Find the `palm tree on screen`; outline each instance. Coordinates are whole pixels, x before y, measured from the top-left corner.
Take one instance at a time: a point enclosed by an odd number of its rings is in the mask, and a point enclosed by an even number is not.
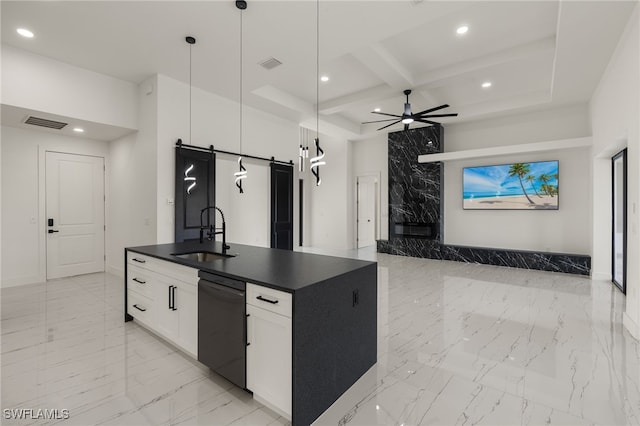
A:
[[[535,182],[536,178],[534,175],[528,174],[525,178],[526,181],[530,184],[534,191],[536,195],[540,198],[542,198],[542,197],[538,192],[535,186]]]
[[[518,178],[523,192],[530,204],[535,204],[529,197],[524,187],[523,181],[523,177],[524,177],[530,174],[531,170],[530,164],[526,163],[515,163],[510,166],[508,173],[510,177],[517,176]]]
[[[542,183],[541,188],[544,193],[551,196],[557,195],[558,189],[556,185],[549,184],[550,181],[558,178],[558,174],[549,175],[549,174],[544,173],[540,175],[539,174],[538,179]]]

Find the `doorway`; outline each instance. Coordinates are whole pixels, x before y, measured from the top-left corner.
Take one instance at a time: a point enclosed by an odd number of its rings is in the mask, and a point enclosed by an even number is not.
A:
[[[621,151],[612,157],[612,282],[626,295],[627,242],[627,149]]]
[[[46,151],[45,159],[45,194],[46,232],[46,279],[52,279],[104,271],[105,265],[104,243],[105,233],[104,208],[105,204],[104,185],[104,159],[100,157]]]
[[[293,167],[289,165],[285,165],[276,163],[271,163],[271,192],[271,248],[293,250]]]
[[[370,175],[357,176],[356,186],[357,228],[357,248],[367,247],[376,243],[378,218],[376,213],[378,201],[377,193],[378,187],[378,177]]]

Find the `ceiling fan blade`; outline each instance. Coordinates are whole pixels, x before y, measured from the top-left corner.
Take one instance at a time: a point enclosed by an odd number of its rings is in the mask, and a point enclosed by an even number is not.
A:
[[[440,125],[440,123],[428,120],[416,118],[414,118],[414,122],[415,121],[426,124],[436,125]]]
[[[379,120],[375,121],[363,122],[360,124],[366,124],[375,123],[391,121],[397,120],[397,118],[393,118],[391,119]]]
[[[421,115],[414,118],[423,118],[442,117],[453,117],[458,116],[458,113],[452,113],[450,114],[435,114]]]
[[[409,128],[409,124],[404,124],[404,131],[407,131]]]
[[[377,130],[379,131],[398,123],[402,121],[403,120],[398,120],[385,126],[378,129]]]
[[[418,115],[422,115],[445,108],[449,107],[449,105],[448,104],[444,104],[437,107],[432,108],[421,111],[417,113],[413,114],[414,116]]]
[[[378,112],[373,111],[372,113],[377,114],[388,116],[399,118],[403,117],[400,115],[388,114],[389,113]]]

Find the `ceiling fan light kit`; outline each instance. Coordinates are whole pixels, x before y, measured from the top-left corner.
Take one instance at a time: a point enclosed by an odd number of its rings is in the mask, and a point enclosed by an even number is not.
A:
[[[444,117],[454,117],[458,115],[457,113],[441,114],[429,114],[431,113],[449,107],[449,105],[445,104],[418,112],[419,113],[412,113],[409,97],[412,91],[408,89],[403,92],[406,97],[406,101],[404,105],[404,111],[402,115],[389,114],[374,110],[372,113],[391,117],[395,118],[388,119],[364,122],[361,124],[379,123],[392,121],[390,123],[376,130],[379,131],[399,123],[404,124],[404,131],[408,130],[411,123],[416,122],[433,125],[440,125],[440,123],[430,120],[427,118]]]

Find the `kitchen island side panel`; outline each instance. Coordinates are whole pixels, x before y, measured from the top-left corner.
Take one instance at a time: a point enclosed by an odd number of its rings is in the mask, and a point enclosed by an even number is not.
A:
[[[308,425],[316,419],[367,371],[377,362],[377,264],[371,264],[366,266],[296,291],[294,295],[293,330],[293,388],[292,421],[293,425]]]

